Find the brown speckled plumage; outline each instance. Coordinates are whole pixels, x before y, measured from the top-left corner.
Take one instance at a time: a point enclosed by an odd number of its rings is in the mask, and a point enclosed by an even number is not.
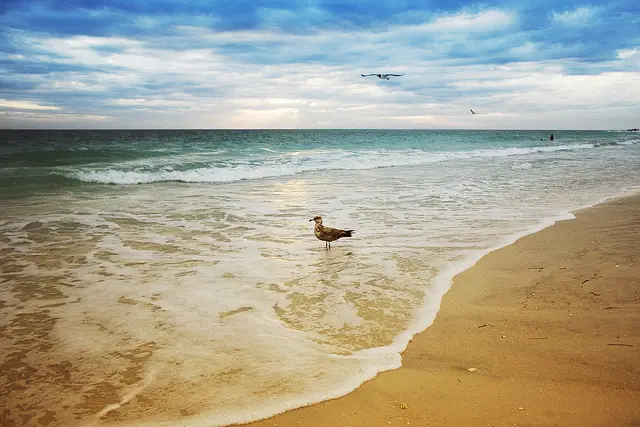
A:
[[[315,221],[314,233],[316,237],[320,240],[325,241],[325,245],[326,249],[330,249],[330,242],[331,242],[343,237],[352,237],[353,230],[344,230],[327,227],[323,226],[321,216],[316,216],[308,221]]]

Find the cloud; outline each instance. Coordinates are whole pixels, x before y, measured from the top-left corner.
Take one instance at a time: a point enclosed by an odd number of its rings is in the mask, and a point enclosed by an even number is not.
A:
[[[427,31],[444,32],[483,32],[501,30],[505,30],[515,22],[515,14],[511,12],[507,12],[499,10],[488,10],[474,14],[464,12],[453,15],[442,16],[423,26]]]
[[[636,48],[637,49],[622,49],[617,52],[617,57],[621,59],[629,59],[639,54],[640,53],[640,49]]]
[[[552,17],[553,20],[564,25],[573,26],[583,26],[587,25],[598,16],[600,10],[596,7],[582,6],[575,9],[565,11],[561,13],[553,12]]]
[[[640,65],[638,54],[637,14],[631,6],[620,3],[595,7],[577,4],[483,6],[464,2],[435,2],[429,7],[410,7],[408,2],[342,4],[314,1],[193,2],[188,5],[168,0],[132,2],[82,0],[68,3],[35,2],[4,5],[0,47],[0,96],[8,102],[26,102],[41,106],[56,105],[61,111],[21,110],[32,114],[12,118],[23,124],[37,123],[37,112],[49,126],[65,113],[60,125],[89,126],[93,116],[97,127],[266,127],[445,127],[530,126],[534,117],[544,117],[550,124],[556,117],[546,115],[549,110],[560,116],[580,110],[580,102],[586,102],[602,115],[615,110],[616,117],[622,116],[617,105],[628,109],[635,92],[625,88],[636,83]],[[387,81],[360,78],[360,72],[406,72],[403,78]],[[467,116],[470,105],[484,112],[472,123]],[[7,125],[9,114],[0,115],[0,126]],[[576,124],[595,125],[586,119]]]
[[[54,106],[50,106],[42,105],[29,101],[12,100],[0,99],[0,108],[4,108],[20,110],[58,110],[61,108]]]
[[[114,105],[123,106],[130,106],[153,107],[189,107],[193,103],[188,101],[173,100],[159,99],[139,99],[118,99],[111,101]]]

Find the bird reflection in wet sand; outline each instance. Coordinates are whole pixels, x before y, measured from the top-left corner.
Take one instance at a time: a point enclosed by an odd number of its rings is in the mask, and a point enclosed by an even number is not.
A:
[[[331,248],[330,242],[337,240],[343,237],[352,237],[352,233],[354,233],[354,230],[344,230],[327,227],[323,226],[321,216],[316,216],[308,221],[315,221],[314,233],[316,237],[320,240],[325,241],[325,246],[326,250]]]

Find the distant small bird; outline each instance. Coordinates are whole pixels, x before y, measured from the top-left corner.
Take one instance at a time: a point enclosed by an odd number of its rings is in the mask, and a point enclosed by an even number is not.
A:
[[[362,77],[376,76],[381,79],[391,80],[390,79],[390,77],[397,77],[406,75],[404,74],[378,74],[375,73],[371,74],[361,74]]]
[[[477,114],[471,109],[470,110],[470,111],[472,114],[473,115]]]
[[[324,227],[322,223],[322,216],[316,216],[308,221],[315,221],[314,232],[315,236],[320,240],[325,241],[325,249],[330,249],[330,242],[337,240],[343,237],[352,237],[352,233],[354,233],[354,230],[344,230],[327,227]]]

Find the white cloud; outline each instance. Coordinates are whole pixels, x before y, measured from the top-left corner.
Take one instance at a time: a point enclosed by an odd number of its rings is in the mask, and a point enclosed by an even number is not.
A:
[[[75,80],[71,80],[67,79],[63,79],[51,81],[49,85],[51,89],[57,91],[80,92],[100,92],[105,90],[106,86],[101,84],[84,82]]]
[[[194,105],[194,100],[189,101],[183,100],[157,99],[150,99],[138,98],[136,99],[120,99],[112,100],[111,103],[115,105],[122,106],[127,106],[158,107],[189,107]]]
[[[4,99],[0,99],[0,108],[6,108],[20,110],[60,110],[60,108],[56,106],[51,106],[41,105],[30,101],[10,100]]]
[[[536,52],[538,48],[537,44],[529,41],[528,41],[523,44],[509,49],[509,53],[513,55],[519,56],[523,56],[530,55]]]
[[[299,109],[295,108],[276,108],[274,109],[261,110],[253,109],[240,109],[231,113],[228,123],[231,128],[259,129],[272,127],[273,122],[278,122],[281,128],[297,128],[301,126],[299,119]]]
[[[483,32],[499,30],[503,30],[514,23],[516,15],[512,12],[507,12],[499,10],[489,10],[473,14],[464,12],[453,15],[449,15],[438,17],[433,21],[422,26],[425,30],[435,32],[457,32],[461,31],[468,32]]]
[[[640,72],[608,72],[595,75],[567,75],[543,72],[533,76],[539,81],[527,88],[521,88],[494,94],[484,100],[490,111],[514,111],[523,114],[523,120],[527,117],[538,120],[544,116],[548,122],[556,122],[561,128],[569,128],[573,126],[580,128],[609,128],[616,127],[608,123],[616,123],[621,112],[625,110],[630,113],[635,109],[640,98]],[[608,122],[601,118],[606,117],[608,111],[610,116]],[[599,116],[598,121],[593,118],[594,114]]]
[[[106,115],[84,114],[58,113],[52,113],[28,111],[0,111],[0,123],[17,124],[23,127],[37,128],[44,124],[47,127],[91,127],[97,123],[109,121],[111,117]]]
[[[622,49],[617,51],[617,57],[623,64],[628,65],[636,69],[640,69],[640,48],[635,48],[633,49]]]
[[[599,11],[596,7],[579,7],[573,10],[570,10],[559,13],[557,12],[553,12],[552,17],[555,21],[565,25],[572,26],[583,26],[587,25],[590,21],[596,17]]]
[[[529,128],[543,118],[550,124],[575,114],[571,127],[613,127],[601,120],[607,112],[637,105],[639,74],[629,71],[629,63],[639,56],[637,49],[618,50],[618,60],[597,66],[610,70],[605,73],[592,71],[592,75],[566,75],[567,67],[584,69],[586,65],[577,60],[522,62],[497,66],[490,64],[468,65],[477,59],[490,62],[488,51],[496,50],[525,59],[541,51],[546,47],[500,31],[516,23],[516,13],[494,9],[473,13],[465,12],[437,17],[418,25],[391,26],[382,30],[323,31],[313,34],[286,34],[276,31],[216,32],[208,28],[194,27],[172,28],[177,35],[138,40],[105,37],[31,38],[25,40],[38,50],[38,58],[60,64],[89,67],[94,71],[60,71],[24,77],[38,86],[32,91],[40,100],[52,93],[81,92],[91,100],[91,108],[64,103],[67,122],[123,127],[189,128],[287,128],[320,126],[343,127],[461,127]],[[406,76],[390,81],[360,78],[360,72],[388,71],[406,72]],[[578,9],[553,15],[558,22],[579,22],[594,12]],[[0,106],[31,105],[33,109],[59,109],[27,101],[0,100]],[[451,57],[454,49],[461,49],[472,59]],[[42,114],[42,120],[54,123],[62,115]],[[304,56],[325,55],[328,59],[311,61]],[[586,108],[599,112],[598,121],[588,112]],[[469,107],[480,113],[470,120]]]

